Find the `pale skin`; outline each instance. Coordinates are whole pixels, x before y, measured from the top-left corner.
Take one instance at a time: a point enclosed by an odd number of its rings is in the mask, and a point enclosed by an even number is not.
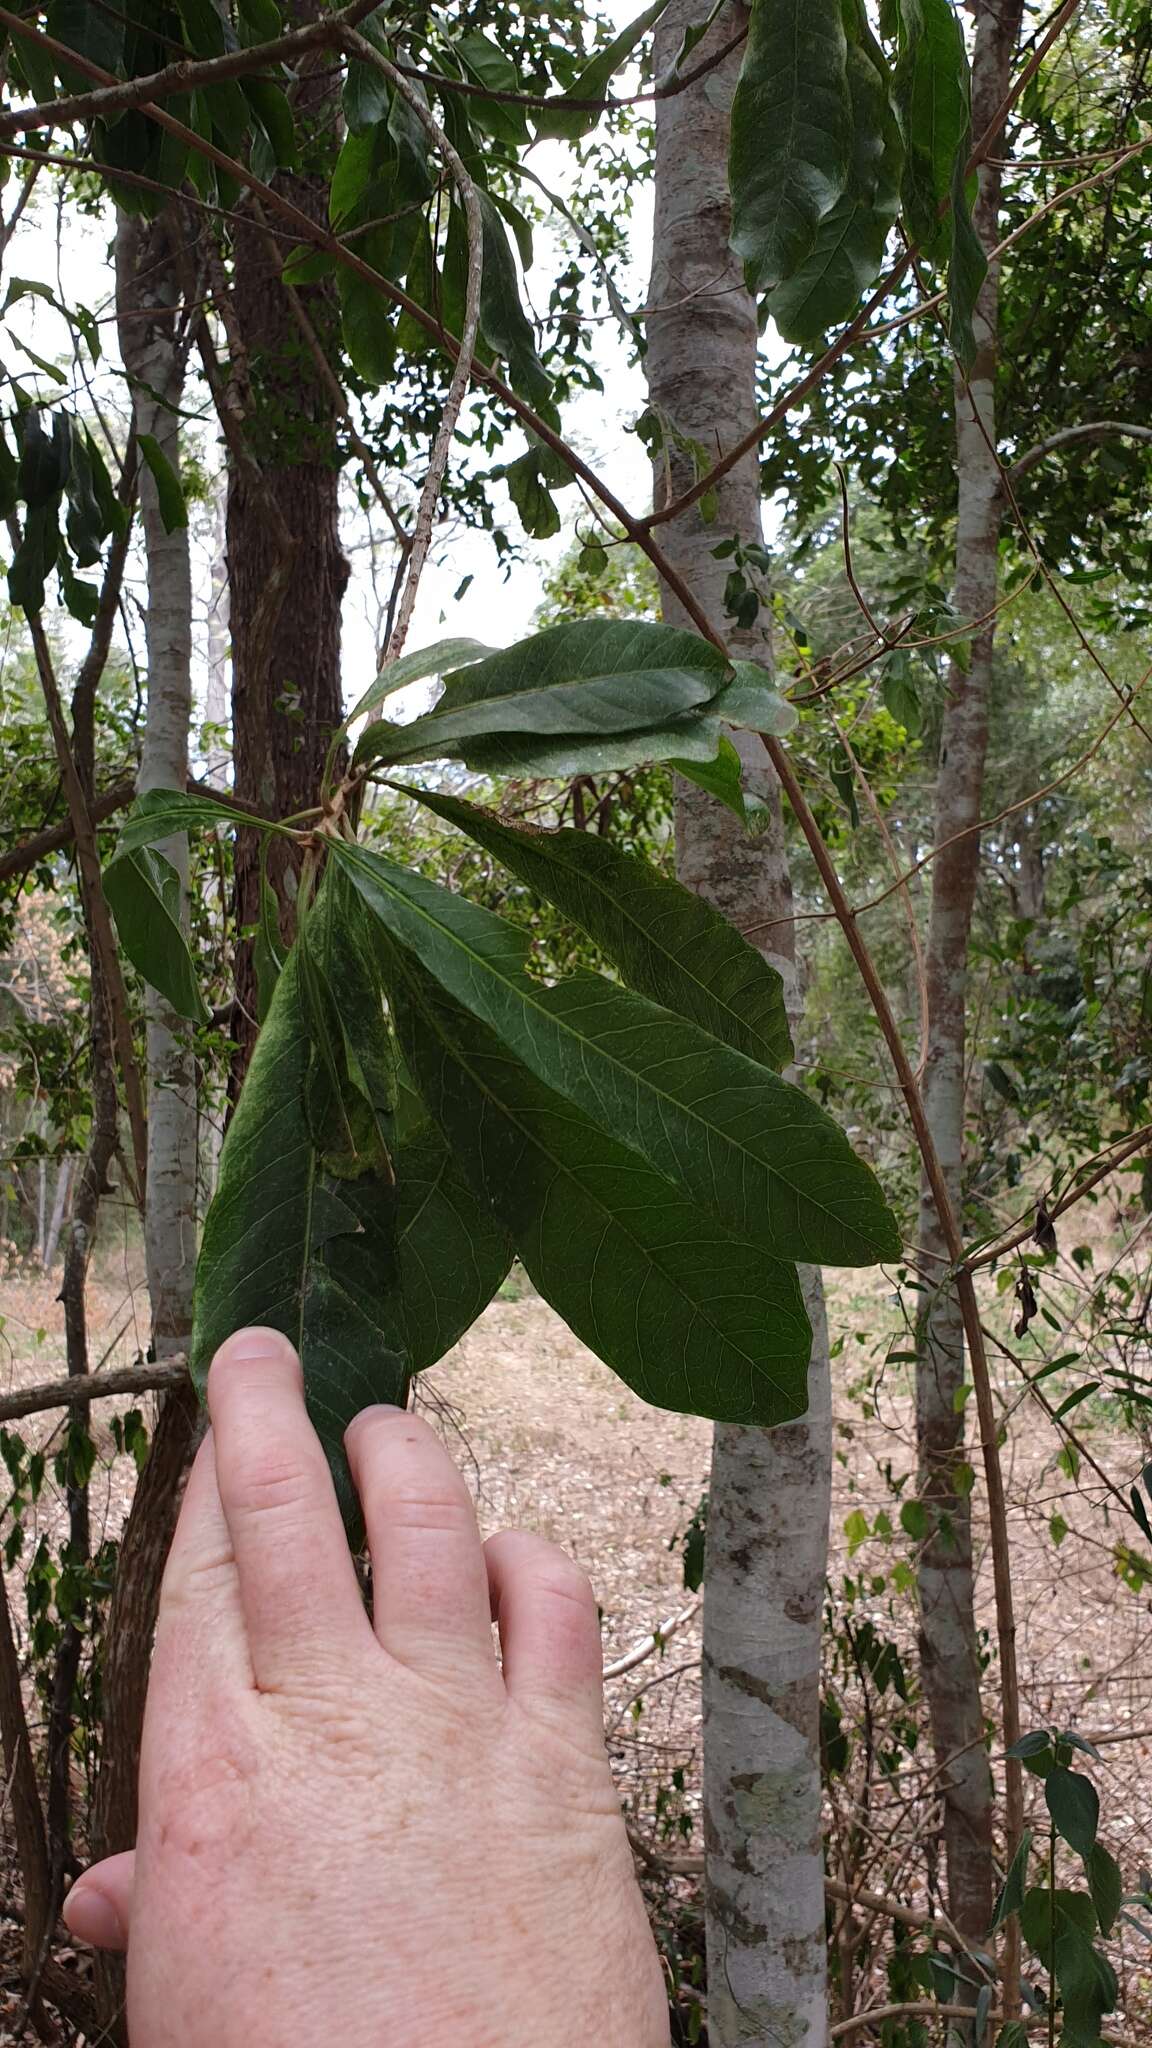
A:
[[[247,1329],[229,1340],[214,1360],[207,1389],[212,1426],[196,1456],[166,1573],[144,1731],[138,1849],[89,1869],[68,1893],[64,1916],[75,1937],[101,1947],[128,1946],[128,2014],[132,2048],[272,2048],[329,2041],[351,2048],[668,2048],[663,1976],[638,1889],[602,1739],[600,1641],[594,1597],[583,1573],[555,1547],[523,1531],[481,1541],[469,1492],[442,1444],[422,1420],[395,1408],[364,1411],[345,1439],[373,1557],[374,1615],[364,1609],[324,1455],[306,1415],[298,1357],[277,1332]]]

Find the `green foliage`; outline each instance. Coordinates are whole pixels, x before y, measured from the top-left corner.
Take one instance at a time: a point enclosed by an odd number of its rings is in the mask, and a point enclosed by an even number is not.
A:
[[[736,934],[731,925],[704,903],[664,877],[649,864],[620,852],[606,839],[571,829],[547,832],[511,827],[489,812],[442,793],[413,790],[418,800],[487,848],[497,859],[584,929],[632,988],[695,1022],[749,1057],[780,1071],[792,1059],[792,1049],[779,974]]]
[[[853,135],[853,112],[847,69],[847,44],[841,0],[754,0],[742,69],[733,104],[730,167],[733,213],[732,246],[744,261],[751,289],[774,289],[794,276],[811,252],[819,224],[844,193],[849,177]]]

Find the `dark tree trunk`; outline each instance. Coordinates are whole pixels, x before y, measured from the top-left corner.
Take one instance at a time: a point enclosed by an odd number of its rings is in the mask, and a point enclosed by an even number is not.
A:
[[[271,241],[263,223],[248,221],[236,231],[234,249],[232,368],[244,392],[243,433],[249,461],[230,460],[226,534],[233,671],[232,695],[235,789],[271,816],[284,817],[315,805],[331,736],[341,722],[340,613],[349,568],[340,546],[337,411],[331,380],[321,373],[280,279],[283,248]],[[243,1075],[256,1035],[257,1007],[251,933],[259,908],[261,840],[255,832],[238,833],[234,900],[237,926],[234,1089]],[[277,181],[297,206],[318,221],[326,220],[330,159],[335,146],[334,78],[330,58],[322,56],[319,70],[301,81],[297,114],[315,132],[304,149],[318,168],[305,174],[281,174]],[[267,847],[268,877],[279,899],[282,934],[291,938],[297,865],[289,842],[277,839]],[[331,287],[328,283],[302,288],[299,296],[329,362],[334,362],[337,315]],[[296,0],[286,11],[286,25],[303,25],[321,12],[315,0]]]

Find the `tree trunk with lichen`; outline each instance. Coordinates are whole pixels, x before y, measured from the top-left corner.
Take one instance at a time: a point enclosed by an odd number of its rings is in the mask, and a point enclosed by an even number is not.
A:
[[[998,338],[998,265],[991,266],[973,318],[977,353],[970,376],[955,376],[958,499],[953,606],[963,620],[989,619],[974,632],[967,666],[951,663],[940,741],[933,842],[944,849],[935,859],[925,964],[929,1050],[922,1084],[925,1110],[953,1207],[962,1214],[965,1116],[967,961],[980,854],[978,822],[981,815],[994,647],[1002,493],[995,453]],[[922,1183],[918,1228],[923,1286],[917,1332],[917,1420],[920,1493],[931,1522],[918,1564],[921,1666],[943,1796],[949,1911],[960,1930],[976,1941],[988,1935],[993,1907],[992,1781],[985,1740],[976,1621],[964,1395],[966,1347],[955,1287],[937,1284],[950,1259],[929,1185]],[[996,7],[977,0],[972,80],[973,133],[983,135],[1007,92],[1022,11],[1020,0]],[[986,250],[997,242],[1002,171],[987,161],[981,166],[974,225]]]
[[[720,1425],[715,1432],[710,1484],[704,1589],[704,1778],[709,2040],[712,2048],[762,2042],[765,2048],[824,2048],[828,2033],[819,1746],[821,1627],[827,1555],[831,1457],[829,1362],[820,1277],[802,1275],[814,1336],[807,1416],[775,1431]],[[718,457],[743,435],[756,416],[757,311],[728,247],[727,129],[738,58],[730,58],[697,85],[657,106],[654,247],[646,363],[650,403],[665,432],[655,467],[655,503],[667,502],[694,480],[686,438]],[[678,787],[676,833],[679,876],[739,927],[757,927],[761,948],[783,974],[794,1011],[796,994],[791,885],[778,791],[759,742],[744,734],[731,736],[770,812],[766,830],[751,838],[731,812],[687,782]],[[721,481],[715,519],[706,524],[698,507],[657,530],[662,546],[709,616],[740,656],[770,661],[766,632],[733,632],[723,610],[727,563],[715,560],[714,548],[730,535],[748,543],[761,538],[758,462],[754,455]],[[655,73],[671,68],[687,25],[707,16],[707,0],[673,0],[656,31]],[[664,617],[681,623],[674,599],[665,593]],[[711,35],[732,36],[730,11]]]

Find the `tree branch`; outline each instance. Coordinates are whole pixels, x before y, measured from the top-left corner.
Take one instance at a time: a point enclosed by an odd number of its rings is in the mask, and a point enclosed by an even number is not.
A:
[[[0,882],[25,873],[46,856],[71,844],[74,837],[74,827],[71,818],[61,824],[43,829],[17,845],[0,854]],[[125,780],[114,785],[94,800],[88,809],[93,826],[101,824],[131,803],[135,795],[135,780]]]
[[[1013,484],[1017,483],[1051,454],[1074,444],[1094,441],[1113,436],[1148,442],[1152,442],[1152,428],[1134,423],[1111,420],[1101,420],[1067,427],[1054,433],[1035,445],[1007,466],[1007,476]]]
[[[176,1355],[161,1362],[41,1382],[0,1396],[0,1424],[45,1411],[86,1407],[95,1400],[126,1394],[131,1395],[173,1388],[183,1383],[187,1376],[187,1359],[182,1355]]]

